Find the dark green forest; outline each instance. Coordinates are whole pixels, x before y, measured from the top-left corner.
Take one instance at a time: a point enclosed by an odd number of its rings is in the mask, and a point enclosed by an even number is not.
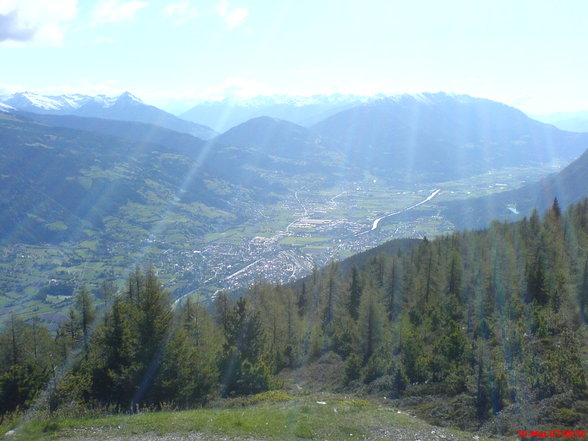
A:
[[[334,262],[301,280],[288,285],[254,284],[245,296],[235,299],[228,293],[219,293],[208,307],[188,299],[175,308],[152,269],[134,271],[123,288],[103,282],[101,291],[94,296],[82,289],[67,320],[51,331],[34,319],[25,322],[14,316],[0,335],[0,411],[3,415],[32,406],[46,406],[49,411],[98,407],[124,413],[143,408],[186,408],[202,406],[221,397],[235,397],[284,386],[283,374],[329,356],[341,360],[337,390],[385,396],[400,405],[411,405],[434,421],[507,433],[521,428],[522,423],[559,425],[569,429],[586,424],[588,412],[588,199],[561,212],[557,199],[542,219],[537,212],[515,224],[495,222],[486,230],[458,232],[431,240],[391,243],[353,258],[350,262]]]

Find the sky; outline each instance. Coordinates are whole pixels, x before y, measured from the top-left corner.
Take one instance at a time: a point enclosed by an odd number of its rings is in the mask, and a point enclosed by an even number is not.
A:
[[[281,0],[0,0],[0,95],[26,90],[47,94],[77,93],[115,95],[127,90],[147,102],[178,113],[199,100],[277,94],[300,95],[350,93],[362,95],[431,92],[463,93],[504,102],[531,114],[588,110],[588,50],[587,1],[581,0]]]

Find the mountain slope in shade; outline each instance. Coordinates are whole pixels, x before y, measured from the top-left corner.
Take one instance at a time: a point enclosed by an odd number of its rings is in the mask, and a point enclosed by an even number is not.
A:
[[[393,170],[415,175],[426,172],[431,178],[440,180],[460,178],[507,166],[523,166],[560,160],[568,162],[579,156],[588,146],[588,135],[564,132],[553,127],[533,120],[514,108],[489,100],[460,95],[439,94],[403,95],[366,103],[338,113],[311,127],[330,143],[337,143],[348,152],[350,162],[376,175],[386,176]]]
[[[544,178],[538,182],[527,185],[517,189],[483,197],[445,203],[443,214],[454,223],[457,229],[470,228],[485,228],[493,219],[514,221],[530,215],[535,208],[541,213],[553,205],[554,198],[557,198],[562,208],[588,197],[588,150],[582,156],[571,163],[560,172]]]
[[[248,170],[252,167],[267,173],[306,174],[310,171],[320,172],[327,175],[334,172],[333,162],[339,165],[340,161],[334,161],[320,144],[320,140],[307,129],[288,122],[267,118],[254,119],[204,144],[201,140],[190,135],[149,124],[85,117],[20,113],[21,116],[56,127],[63,127],[114,136],[132,141],[147,143],[171,147],[177,152],[191,156],[196,151],[206,151],[206,161],[214,166],[217,174],[222,178],[245,184],[251,180],[254,185],[258,178]],[[266,183],[269,189],[275,190],[279,193],[284,190]]]
[[[176,138],[184,136],[191,142],[178,145],[172,142],[151,143],[146,140],[130,140],[104,134],[59,127],[52,127],[11,114],[0,113],[0,240],[0,244],[23,242],[31,243],[68,241],[75,242],[91,236],[103,238],[108,242],[124,237],[129,243],[144,240],[156,226],[175,228],[197,235],[214,229],[216,225],[232,224],[239,218],[243,205],[251,201],[266,201],[268,190],[279,191],[253,172],[240,169],[245,157],[232,151],[211,151],[204,141],[170,131]],[[167,212],[168,218],[161,217]]]
[[[88,117],[83,117],[68,115],[55,115],[20,112],[18,115],[22,117],[55,127],[60,127],[73,129],[114,136],[119,138],[123,138],[128,140],[161,145],[171,145],[177,150],[188,154],[192,151],[200,149],[203,144],[202,140],[194,136],[151,124],[129,121],[124,121],[100,118]]]
[[[290,122],[269,117],[257,117],[237,126],[218,136],[216,140],[223,144],[255,149],[266,154],[303,159],[315,154],[325,147],[321,145],[321,137],[310,130]]]
[[[1,102],[12,107],[17,110],[25,112],[54,115],[71,115],[102,118],[126,121],[132,121],[158,125],[169,129],[188,134],[204,139],[209,139],[217,134],[208,127],[183,120],[158,108],[145,104],[139,99],[128,92],[124,93],[117,97],[108,97],[101,95],[93,97],[79,94],[71,95],[47,96],[26,92],[21,92],[2,99]]]
[[[284,177],[288,176],[303,180],[309,179],[315,184],[320,182],[325,185],[333,182],[334,178],[348,171],[342,153],[336,147],[325,144],[321,136],[309,129],[290,122],[268,117],[258,117],[241,124],[216,137],[213,141],[217,144],[236,147],[240,151],[251,152],[255,157],[255,162],[248,164],[257,169]]]

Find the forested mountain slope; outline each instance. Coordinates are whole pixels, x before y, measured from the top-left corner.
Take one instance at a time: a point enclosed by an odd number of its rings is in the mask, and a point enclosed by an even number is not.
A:
[[[547,430],[555,428],[578,430],[587,425],[588,299],[588,199],[562,213],[556,201],[542,220],[535,212],[530,219],[510,224],[495,222],[488,229],[476,232],[455,233],[433,240],[387,245],[388,250],[356,259],[351,267],[334,263],[295,284],[278,286],[259,282],[251,287],[248,294],[234,304],[224,292],[217,295],[211,312],[189,300],[174,309],[152,270],[134,273],[118,296],[105,284],[101,309],[107,313],[99,319],[87,293],[80,291],[76,308],[60,327],[55,341],[34,323],[13,319],[0,337],[0,400],[4,413],[18,404],[26,405],[52,372],[68,355],[78,359],[50,395],[54,407],[101,404],[124,408],[173,402],[180,407],[197,406],[216,396],[240,396],[275,387],[274,376],[286,369],[298,369],[325,357],[340,361],[342,368],[331,380],[334,390],[382,395],[438,424],[509,434],[528,428]],[[9,397],[7,384],[23,385],[19,404]]]

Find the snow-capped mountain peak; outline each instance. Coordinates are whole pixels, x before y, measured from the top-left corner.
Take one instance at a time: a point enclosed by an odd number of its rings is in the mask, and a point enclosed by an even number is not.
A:
[[[125,92],[118,96],[109,96],[103,95],[91,96],[79,94],[67,94],[54,96],[25,91],[6,96],[0,98],[0,103],[12,110],[17,110],[38,113],[56,113],[69,114],[74,113],[85,106],[89,105],[95,108],[107,109],[116,105],[143,104],[141,100],[129,92]]]
[[[140,99],[129,92],[125,90],[125,92],[118,96],[116,99],[115,103],[120,104],[145,104]]]
[[[117,96],[108,96],[104,95],[90,96],[79,94],[67,94],[56,96],[50,96],[29,92],[21,92],[6,96],[0,96],[0,111],[7,112],[22,112],[49,115],[69,115],[79,117],[99,118],[123,121],[133,121],[142,123],[158,125],[173,130],[205,139],[210,139],[218,134],[212,129],[189,121],[183,120],[156,107],[146,104],[139,98],[127,91]]]
[[[46,95],[42,95],[34,92],[24,91],[0,98],[0,103],[8,105],[17,110],[46,113],[65,112],[70,112],[79,108],[91,100],[91,97],[78,94],[71,94],[54,96]]]
[[[66,103],[58,97],[46,96],[26,91],[14,94],[6,103],[16,108],[31,107],[35,107],[44,110],[62,110],[66,105]]]
[[[121,99],[127,99],[139,102],[139,103],[143,103],[142,100],[137,97],[131,93],[127,91],[125,91],[118,97],[119,101]]]
[[[103,95],[99,95],[92,97],[92,98],[91,102],[98,105],[99,107],[104,108],[109,108],[113,106],[116,102],[118,98],[119,97],[114,97]]]

